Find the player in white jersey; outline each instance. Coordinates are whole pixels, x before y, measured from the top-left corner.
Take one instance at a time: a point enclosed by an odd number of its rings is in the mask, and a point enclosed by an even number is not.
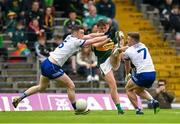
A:
[[[72,30],[72,34],[67,36],[63,42],[52,52],[50,52],[50,56],[44,61],[42,62],[41,67],[41,72],[40,81],[38,85],[37,86],[33,86],[31,87],[22,94],[21,96],[14,98],[12,103],[15,108],[16,108],[19,102],[28,96],[32,95],[38,92],[44,91],[48,86],[50,80],[52,79],[58,82],[58,83],[62,83],[67,87],[67,91],[68,97],[75,111],[75,114],[86,114],[90,111],[86,110],[82,112],[80,112],[76,111],[76,107],[75,90],[75,86],[73,82],[69,77],[69,76],[65,74],[62,68],[61,68],[68,58],[81,47],[84,46],[91,45],[96,46],[100,46],[109,41],[110,39],[102,33],[93,33],[88,35],[84,35],[84,31],[82,27],[78,26],[74,26]]]
[[[132,33],[128,33],[128,44],[129,48],[124,52],[125,65],[126,71],[126,75],[130,75],[130,63],[131,61],[134,65],[137,71],[135,74],[130,77],[129,78],[125,87],[127,94],[131,102],[136,110],[136,114],[144,114],[141,108],[138,106],[137,95],[148,100],[152,105],[154,109],[154,113],[156,113],[159,108],[159,104],[158,101],[154,100],[152,96],[144,89],[146,88],[150,88],[154,82],[156,77],[156,73],[154,67],[150,54],[147,48],[144,44],[140,42],[140,37],[139,33],[135,32],[130,32]]]

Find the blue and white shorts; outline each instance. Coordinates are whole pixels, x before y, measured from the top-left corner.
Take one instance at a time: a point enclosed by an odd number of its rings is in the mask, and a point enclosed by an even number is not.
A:
[[[136,74],[132,76],[132,79],[135,84],[141,87],[150,88],[154,82],[156,78],[156,72],[145,72],[137,74]]]
[[[41,64],[41,71],[42,75],[49,78],[50,79],[54,79],[59,77],[63,75],[64,73],[63,69],[59,66],[55,64],[53,64],[53,63],[48,60],[50,59],[48,59],[44,60]]]

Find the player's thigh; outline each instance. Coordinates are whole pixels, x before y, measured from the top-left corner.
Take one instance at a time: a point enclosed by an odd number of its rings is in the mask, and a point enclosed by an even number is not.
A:
[[[49,82],[49,78],[46,77],[42,75],[41,74],[39,83],[40,87],[44,89],[48,87]]]
[[[113,88],[116,88],[117,87],[115,78],[114,77],[113,71],[111,69],[104,77],[104,78],[108,83],[109,86]]]
[[[139,86],[134,83],[132,79],[130,79],[127,83],[125,87],[126,90],[128,91],[132,91],[136,89],[141,88]]]
[[[120,63],[122,57],[122,53],[121,53],[117,56],[115,56],[111,54],[110,56],[110,60],[111,64],[112,64],[118,60],[119,60]]]
[[[110,58],[110,64],[112,65],[112,69],[115,71],[119,69],[118,68],[120,67],[120,62],[121,60],[120,55],[116,57],[115,57],[111,55]]]
[[[76,87],[75,86],[73,82],[70,78],[65,72],[63,75],[55,79],[55,81],[56,81],[60,84],[62,84],[67,87],[72,88]]]

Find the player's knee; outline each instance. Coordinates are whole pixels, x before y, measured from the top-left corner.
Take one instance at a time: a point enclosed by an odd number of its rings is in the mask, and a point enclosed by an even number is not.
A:
[[[120,65],[120,63],[116,63],[115,65],[115,63],[111,63],[113,70],[116,71],[119,69]]]
[[[67,85],[68,89],[75,90],[75,86],[74,83],[69,84],[68,87]]]
[[[117,71],[119,68],[119,66],[116,66],[112,68],[114,69],[112,70]]]
[[[126,92],[130,91],[130,89],[128,85],[126,85],[125,88]]]
[[[126,84],[125,89],[127,92],[128,90],[128,88]]]
[[[143,92],[143,90],[141,89],[136,89],[133,91],[137,94],[139,94]]]
[[[119,67],[118,65],[112,64],[110,65],[112,65],[112,69],[115,71],[117,71]]]

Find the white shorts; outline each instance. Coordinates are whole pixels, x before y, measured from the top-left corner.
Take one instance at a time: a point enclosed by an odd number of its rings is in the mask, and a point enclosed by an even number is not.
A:
[[[100,64],[100,69],[102,74],[105,75],[111,71],[112,67],[110,60],[110,56],[104,63]]]

